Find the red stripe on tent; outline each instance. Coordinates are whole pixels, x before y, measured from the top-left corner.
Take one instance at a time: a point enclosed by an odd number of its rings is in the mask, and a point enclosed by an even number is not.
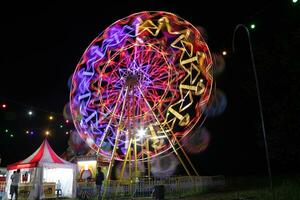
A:
[[[21,169],[28,168],[33,168],[37,166],[37,163],[29,163],[25,164],[16,164],[8,165],[7,168],[9,170]]]
[[[51,147],[47,141],[46,142],[46,147],[47,147],[49,152],[52,159],[55,163],[64,163],[56,154]]]
[[[28,162],[32,163],[38,163],[41,159],[44,153],[45,145],[45,140],[42,144],[40,149],[36,154],[31,161]]]

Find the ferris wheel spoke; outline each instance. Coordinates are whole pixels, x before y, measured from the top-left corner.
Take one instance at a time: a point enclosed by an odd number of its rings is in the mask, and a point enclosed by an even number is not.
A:
[[[191,176],[190,172],[189,171],[186,167],[183,161],[177,151],[175,147],[169,137],[165,130],[162,126],[159,120],[151,108],[150,104],[149,103],[145,97],[141,89],[140,88],[139,86],[138,88],[146,104],[149,108],[151,111],[153,115],[153,116],[159,125],[161,129],[166,137],[174,152],[185,169],[188,175]]]
[[[121,90],[117,100],[114,108],[110,118],[109,122],[106,127],[102,137],[101,140],[101,141],[98,147],[97,154],[98,154],[103,143],[105,138],[106,138],[108,130],[110,127],[113,119],[115,115],[116,109],[117,111],[118,104],[122,95],[123,91],[123,88],[121,88]],[[126,92],[127,94],[127,89]]]
[[[120,127],[122,126],[122,120],[125,106],[126,102],[126,100],[128,93],[128,87],[126,87],[125,93],[125,97],[123,103],[122,102],[122,107],[120,116],[120,120],[118,124],[117,132],[115,140],[115,144],[114,145],[112,154],[110,160],[109,167],[108,165],[107,179],[110,179],[111,170],[115,156],[116,150],[118,146],[118,142],[121,129]]]
[[[170,130],[175,141],[178,145],[185,157],[190,165],[197,176],[199,176],[198,172],[197,171],[192,163],[189,158],[185,151],[178,140],[176,136],[171,128],[167,122],[166,125],[167,125],[169,130]],[[165,122],[165,118],[162,112],[159,109],[159,113]]]

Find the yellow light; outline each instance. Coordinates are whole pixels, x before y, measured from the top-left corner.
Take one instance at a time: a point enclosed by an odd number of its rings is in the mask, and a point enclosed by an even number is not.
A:
[[[53,116],[49,116],[49,120],[53,120]]]
[[[47,131],[45,132],[46,136],[50,135],[50,133],[51,132]]]
[[[227,55],[227,53],[228,52],[224,51],[223,50],[222,55],[226,56],[224,55]]]

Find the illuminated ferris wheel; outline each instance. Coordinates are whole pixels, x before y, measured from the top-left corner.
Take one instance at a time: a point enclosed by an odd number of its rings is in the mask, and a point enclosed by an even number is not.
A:
[[[210,96],[213,82],[212,76],[209,72],[212,62],[211,56],[207,45],[198,30],[188,22],[171,13],[163,12],[140,12],[119,20],[110,26],[93,41],[84,53],[73,75],[70,97],[70,106],[74,122],[79,134],[96,153],[109,159],[111,164],[115,160],[127,162],[147,161],[156,156],[171,151],[177,152],[180,147],[180,140],[189,133],[198,122],[204,119],[202,107],[206,105]]]

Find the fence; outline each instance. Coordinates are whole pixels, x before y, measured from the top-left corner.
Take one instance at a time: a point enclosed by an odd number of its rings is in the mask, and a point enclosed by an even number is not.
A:
[[[168,198],[178,198],[196,193],[204,193],[208,191],[222,189],[225,185],[225,180],[224,176],[211,176],[203,177],[193,176],[191,177],[188,176],[184,177],[180,177],[158,178],[153,178],[149,179],[145,178],[139,179],[138,181],[130,183],[129,181],[125,182],[115,181],[108,181],[104,183],[103,188],[103,195],[105,195],[105,199],[117,199],[128,198],[149,197],[153,197],[154,188],[158,186],[163,186],[164,190],[164,196]]]

